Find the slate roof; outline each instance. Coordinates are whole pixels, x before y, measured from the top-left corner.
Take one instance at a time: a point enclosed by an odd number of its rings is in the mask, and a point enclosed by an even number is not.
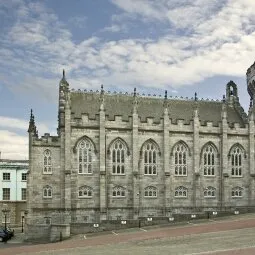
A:
[[[201,125],[206,125],[207,120],[213,122],[213,126],[218,126],[218,123],[221,122],[221,118],[222,102],[218,101],[200,100],[196,101],[189,99],[186,100],[169,98],[167,100],[169,115],[173,123],[177,123],[177,119],[183,119],[185,124],[189,124],[193,117],[193,112],[197,103]],[[71,92],[71,110],[75,118],[81,118],[81,114],[88,114],[90,119],[95,119],[97,114],[99,114],[100,102],[100,94],[95,92]],[[115,115],[122,116],[123,121],[128,121],[130,116],[132,116],[133,104],[133,95],[115,94],[104,94],[105,110],[109,120],[114,120]],[[154,122],[159,123],[161,118],[163,117],[164,107],[164,98],[144,97],[137,96],[138,106],[137,110],[142,122],[146,122],[146,118],[150,117],[154,118]],[[228,122],[232,125],[235,123],[239,123],[241,127],[244,127],[247,120],[240,113],[241,106],[239,110],[234,107],[227,104],[227,114]]]

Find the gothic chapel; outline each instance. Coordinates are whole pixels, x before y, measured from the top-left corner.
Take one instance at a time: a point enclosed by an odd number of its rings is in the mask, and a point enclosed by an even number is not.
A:
[[[71,91],[64,72],[59,85],[58,136],[46,134],[39,138],[32,110],[29,125],[29,157],[30,167],[28,177],[27,224],[28,228],[42,224],[69,224],[70,228],[75,223],[99,223],[105,220],[134,220],[140,217],[168,217],[172,214],[183,214],[195,211],[231,210],[235,208],[255,206],[254,122],[255,62],[247,71],[247,87],[251,99],[248,117],[239,102],[237,86],[232,80],[226,86],[226,96],[221,100],[202,100],[196,97],[189,99],[169,97],[166,91],[163,98],[138,94],[135,88],[132,94],[106,92],[102,86],[100,91]]]

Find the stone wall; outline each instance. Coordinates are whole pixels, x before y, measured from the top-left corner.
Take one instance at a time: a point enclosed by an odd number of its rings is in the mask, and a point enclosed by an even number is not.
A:
[[[8,209],[7,220],[8,225],[15,226],[21,226],[22,222],[22,214],[23,216],[27,208],[26,202],[24,201],[0,201],[0,223],[3,224],[4,220],[4,215],[2,211],[3,208],[7,208]]]

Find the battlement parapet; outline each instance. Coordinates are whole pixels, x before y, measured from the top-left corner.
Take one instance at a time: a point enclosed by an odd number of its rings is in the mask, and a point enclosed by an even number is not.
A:
[[[98,95],[102,92],[100,90],[76,89],[75,90],[74,88],[70,90],[72,94],[73,93],[78,93],[83,94],[81,93],[89,94],[93,94]],[[112,91],[107,90],[109,91],[104,91],[104,94],[116,96],[126,96],[133,97],[134,93],[132,92]],[[147,98],[164,99],[164,98],[165,97],[160,94],[156,94],[148,93],[148,94],[136,92],[136,96],[143,98]],[[168,99],[174,100],[178,100],[193,101],[196,99],[194,97],[190,97],[178,96],[170,95],[169,94]],[[218,102],[222,100],[210,98],[196,98],[197,101],[207,101]]]
[[[40,145],[44,146],[42,145],[53,146],[60,146],[60,140],[59,136],[51,136],[50,133],[45,133],[44,135],[39,138],[35,137],[33,140],[33,145]]]

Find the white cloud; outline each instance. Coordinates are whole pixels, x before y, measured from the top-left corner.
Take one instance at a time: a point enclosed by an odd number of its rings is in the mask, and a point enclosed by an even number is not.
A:
[[[7,128],[9,129],[20,130],[27,134],[27,132],[29,124],[29,120],[25,120],[21,119],[8,117],[4,116],[0,116],[0,128],[2,129]],[[36,124],[38,131],[42,134],[46,133],[50,133],[49,125],[43,124],[45,123],[36,122]]]
[[[164,0],[159,1],[147,0],[111,0],[113,4],[114,4],[126,12],[140,15],[146,18],[155,19],[161,20],[163,18],[162,13],[165,13],[164,8]]]
[[[124,24],[121,25],[117,24],[113,24],[110,26],[106,27],[100,31],[103,32],[110,32],[114,33],[119,32],[127,32],[128,30],[126,25]]]
[[[97,37],[91,37],[79,43],[72,42],[72,35],[65,25],[59,21],[57,15],[40,3],[20,4],[17,9],[18,19],[7,35],[2,35],[3,47],[0,52],[0,62],[3,66],[16,68],[19,76],[23,73],[22,77],[19,81],[19,90],[15,83],[10,88],[20,91],[25,89],[38,93],[51,100],[56,100],[57,90],[57,81],[64,67],[72,87],[82,86],[80,88],[99,87],[101,83],[111,86],[115,85],[160,88],[172,86],[176,88],[185,85],[189,85],[215,75],[228,75],[245,76],[245,70],[253,61],[253,53],[255,22],[253,13],[254,3],[247,0],[216,1],[198,0],[175,1],[165,0],[158,1],[146,0],[111,0],[115,5],[123,11],[122,15],[127,19],[131,17],[137,20],[148,20],[164,24],[168,22],[171,32],[167,33],[156,39],[146,39],[132,38],[123,40],[107,41]],[[112,19],[112,25],[103,29],[113,31],[119,31],[124,24],[122,19],[116,14]],[[44,78],[42,74],[47,74],[51,77]],[[180,28],[184,32],[179,34]]]
[[[79,28],[83,28],[86,27],[87,17],[85,16],[75,16],[70,18],[69,18],[68,22],[73,25]]]
[[[28,159],[28,137],[26,136],[22,136],[10,131],[6,130],[0,130],[0,141],[1,141],[0,145],[1,157],[5,159]]]

